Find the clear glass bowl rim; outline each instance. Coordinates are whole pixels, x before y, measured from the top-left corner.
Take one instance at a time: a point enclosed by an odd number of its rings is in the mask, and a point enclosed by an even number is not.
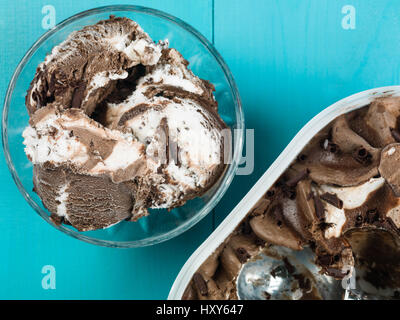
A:
[[[83,11],[72,16],[64,20],[51,29],[46,32],[33,44],[20,61],[13,74],[6,92],[2,113],[2,143],[7,165],[14,181],[22,195],[32,208],[45,220],[50,224],[59,230],[77,239],[96,245],[108,247],[128,248],[148,246],[163,242],[173,238],[181,234],[191,228],[207,215],[216,205],[225,193],[230,185],[236,173],[242,154],[244,139],[244,131],[245,127],[244,118],[240,96],[232,74],[221,56],[210,42],[198,31],[182,20],[164,12],[147,7],[131,5],[114,5],[110,6],[104,6]],[[109,12],[111,13],[117,11],[128,11],[142,13],[155,16],[159,18],[167,20],[175,24],[189,32],[203,44],[208,51],[216,60],[221,67],[228,81],[230,89],[234,99],[236,114],[236,120],[238,132],[234,140],[232,161],[223,177],[219,187],[203,208],[194,216],[186,221],[178,227],[163,234],[134,241],[117,241],[96,239],[68,228],[62,225],[58,226],[51,222],[48,215],[30,196],[23,186],[12,161],[9,150],[7,125],[9,109],[13,92],[18,78],[21,72],[31,57],[42,44],[52,35],[67,25],[84,17],[101,13]]]

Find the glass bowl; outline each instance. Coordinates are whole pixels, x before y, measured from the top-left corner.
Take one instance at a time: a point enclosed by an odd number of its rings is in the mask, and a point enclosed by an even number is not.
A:
[[[168,14],[150,8],[126,5],[95,8],[75,15],[65,20],[39,38],[25,55],[15,70],[7,91],[2,116],[2,141],[7,164],[15,182],[24,197],[35,211],[45,220],[61,231],[73,237],[93,244],[111,247],[137,247],[155,244],[176,237],[197,223],[211,211],[227,190],[236,172],[242,154],[244,121],[239,94],[232,75],[224,61],[209,41],[192,27],[179,19]],[[164,210],[152,210],[151,214],[134,222],[123,221],[107,229],[84,232],[79,232],[67,225],[56,226],[49,218],[49,213],[44,207],[39,197],[33,192],[32,167],[24,152],[22,133],[28,122],[28,114],[25,107],[24,97],[38,65],[53,48],[64,40],[71,32],[107,18],[111,15],[128,17],[139,23],[142,27],[155,41],[169,39],[170,47],[176,48],[190,62],[189,66],[196,75],[213,83],[216,88],[215,96],[218,102],[220,115],[230,128],[236,131],[232,144],[232,159],[216,184],[202,197],[189,201],[183,206],[168,212]]]

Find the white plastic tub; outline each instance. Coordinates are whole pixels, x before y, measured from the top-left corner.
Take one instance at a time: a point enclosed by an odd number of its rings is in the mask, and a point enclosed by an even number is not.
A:
[[[234,230],[256,203],[290,165],[314,135],[336,118],[341,115],[365,106],[378,97],[391,96],[400,96],[400,86],[388,86],[368,90],[352,95],[337,102],[322,111],[305,125],[298,133],[269,168],[247,194],[224,220],[219,226],[199,247],[191,256],[182,268],[175,281],[169,293],[168,299],[173,300],[180,300],[193,275],[201,265]]]

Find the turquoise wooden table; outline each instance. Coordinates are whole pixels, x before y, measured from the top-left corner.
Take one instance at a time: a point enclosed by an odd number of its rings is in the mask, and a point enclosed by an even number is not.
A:
[[[98,247],[71,238],[51,227],[30,208],[18,191],[9,173],[3,156],[0,161],[0,299],[164,299],[181,267],[190,255],[234,207],[283,149],[299,129],[320,110],[339,99],[362,90],[399,83],[400,45],[400,1],[348,0],[192,0],[136,0],[126,1],[118,0],[120,4],[142,5],[162,10],[178,17],[192,25],[213,42],[232,70],[242,97],[247,127],[254,130],[254,169],[252,174],[237,176],[226,194],[215,210],[193,228],[173,240],[150,247],[135,249],[117,249]],[[26,51],[52,22],[48,15],[53,9],[56,23],[78,12],[95,7],[117,3],[113,1],[0,0],[0,46],[1,50],[0,69],[0,100],[3,101],[7,85],[16,66]],[[48,286],[43,279],[53,266],[55,270],[55,286]]]

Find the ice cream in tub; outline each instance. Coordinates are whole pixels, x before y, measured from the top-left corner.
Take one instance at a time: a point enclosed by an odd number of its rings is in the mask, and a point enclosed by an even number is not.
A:
[[[339,101],[322,111],[304,126],[270,167],[240,202],[203,244],[196,250],[182,268],[171,289],[168,299],[353,299],[398,298],[400,283],[400,136],[399,131],[400,99],[400,86],[392,86],[373,89],[358,93]]]

